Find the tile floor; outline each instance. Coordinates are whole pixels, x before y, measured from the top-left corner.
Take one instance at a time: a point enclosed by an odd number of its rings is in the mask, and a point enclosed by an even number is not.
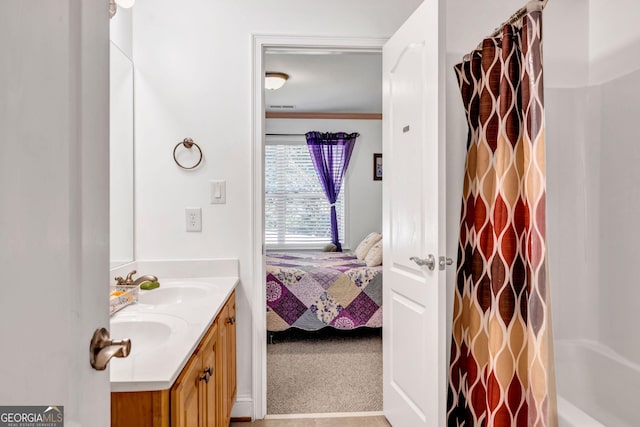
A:
[[[314,418],[292,419],[270,419],[257,421],[253,423],[231,423],[229,427],[391,427],[384,416],[377,416],[375,417],[355,417],[333,418]]]

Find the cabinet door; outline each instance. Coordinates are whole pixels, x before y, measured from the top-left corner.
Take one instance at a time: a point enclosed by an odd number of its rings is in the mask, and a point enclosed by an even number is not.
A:
[[[216,365],[218,330],[217,321],[216,321],[203,340],[203,344],[201,349],[202,369],[202,374],[204,377],[208,373],[210,377],[202,383],[201,394],[202,392],[202,405],[201,410],[202,420],[201,427],[215,427],[217,424],[216,416],[217,417],[216,409],[217,405],[217,377],[219,373]]]
[[[228,315],[231,320],[228,324],[227,335],[227,344],[226,353],[228,380],[228,393],[227,398],[229,406],[227,416],[230,417],[230,413],[236,396],[236,314],[235,290],[228,301],[229,311]]]
[[[228,390],[228,377],[226,370],[227,338],[228,322],[227,324],[228,314],[228,306],[226,303],[218,315],[218,343],[216,363],[216,369],[218,373],[216,380],[218,388],[217,411],[217,419],[218,427],[224,427],[228,426],[227,416],[228,408],[227,398]]]
[[[201,361],[197,354],[194,354],[172,388],[171,391],[172,427],[199,427],[200,386]]]

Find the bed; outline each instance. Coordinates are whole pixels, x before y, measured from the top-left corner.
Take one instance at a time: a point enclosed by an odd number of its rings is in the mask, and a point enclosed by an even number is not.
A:
[[[382,266],[368,267],[352,253],[323,252],[295,253],[269,252],[266,257],[266,289],[267,331],[274,332],[295,328],[307,331],[314,331],[327,327],[348,330],[364,327],[378,328],[382,326]]]

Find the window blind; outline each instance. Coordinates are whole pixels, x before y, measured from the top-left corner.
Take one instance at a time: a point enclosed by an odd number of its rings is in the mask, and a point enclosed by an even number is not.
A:
[[[316,173],[306,143],[289,143],[267,142],[265,149],[265,238],[267,247],[271,249],[302,248],[319,248],[331,241],[330,207]],[[344,189],[342,190],[336,204],[340,236],[342,241],[345,231]]]

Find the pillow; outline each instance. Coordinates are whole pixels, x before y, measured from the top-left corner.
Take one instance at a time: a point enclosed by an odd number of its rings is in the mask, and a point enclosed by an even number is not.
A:
[[[356,247],[355,252],[356,257],[360,260],[364,260],[367,254],[373,245],[378,242],[382,238],[381,234],[376,232],[372,232],[362,240],[358,246]]]
[[[373,267],[382,265],[382,240],[380,240],[373,245],[366,256],[364,261],[368,267]]]

